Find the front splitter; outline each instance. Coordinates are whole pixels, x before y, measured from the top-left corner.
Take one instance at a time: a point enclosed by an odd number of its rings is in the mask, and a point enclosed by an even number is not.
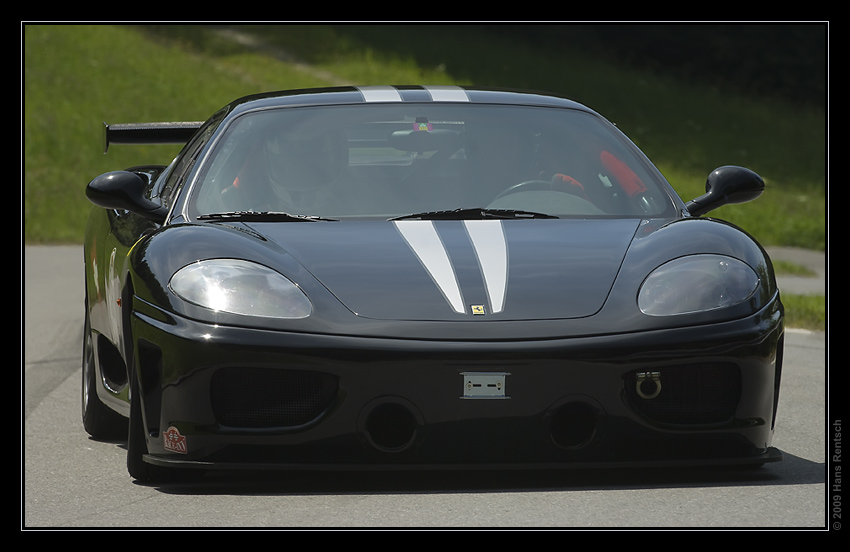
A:
[[[780,462],[783,458],[782,453],[774,447],[768,447],[762,454],[747,457],[729,458],[616,461],[576,462],[478,463],[448,463],[444,464],[432,463],[385,463],[363,464],[315,463],[247,463],[209,462],[173,459],[144,454],[144,461],[153,465],[169,468],[213,470],[255,471],[403,471],[525,470],[583,470],[604,469],[726,467],[757,467],[765,463]]]

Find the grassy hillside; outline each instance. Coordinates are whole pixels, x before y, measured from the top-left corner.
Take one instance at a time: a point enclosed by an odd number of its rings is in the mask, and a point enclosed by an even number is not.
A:
[[[823,110],[736,96],[720,88],[704,89],[661,76],[599,62],[578,51],[544,49],[479,26],[252,26],[245,29],[262,43],[235,40],[232,34],[202,26],[25,26],[24,31],[24,173],[24,238],[27,243],[79,242],[89,207],[82,191],[86,182],[99,173],[136,164],[170,161],[177,147],[114,147],[106,157],[102,152],[102,123],[171,120],[201,120],[233,98],[260,91],[351,83],[365,84],[388,83],[474,84],[547,90],[565,94],[605,114],[649,154],[686,201],[702,193],[706,175],[717,166],[736,163],[754,169],[765,178],[769,189],[757,202],[723,208],[711,214],[744,227],[763,243],[825,249],[825,115]]]
[[[103,123],[179,120],[202,120],[230,100],[250,92],[289,86],[301,87],[325,84],[287,65],[261,55],[242,54],[220,57],[203,55],[186,49],[185,45],[162,42],[133,28],[105,26],[26,26],[24,36],[24,238],[29,243],[58,242],[80,243],[89,205],[82,190],[89,179],[103,172],[143,163],[167,163],[180,149],[172,146],[141,147],[137,148],[117,147],[103,155]]]

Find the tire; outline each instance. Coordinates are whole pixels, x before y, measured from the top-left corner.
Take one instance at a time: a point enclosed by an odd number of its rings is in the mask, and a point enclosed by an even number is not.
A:
[[[127,419],[103,404],[97,395],[97,388],[99,384],[95,362],[94,342],[89,319],[88,304],[86,300],[86,308],[84,330],[82,346],[81,410],[82,422],[85,430],[93,438],[99,440],[122,440],[126,438],[128,429]]]

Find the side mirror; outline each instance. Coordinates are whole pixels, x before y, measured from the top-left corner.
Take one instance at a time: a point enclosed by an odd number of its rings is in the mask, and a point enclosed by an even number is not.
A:
[[[748,202],[760,196],[764,190],[765,184],[759,175],[748,169],[736,166],[724,166],[714,170],[708,177],[706,183],[706,194],[688,202],[686,206],[691,215],[699,216],[727,204],[735,204]]]
[[[100,175],[92,180],[86,187],[86,195],[91,202],[98,206],[109,209],[115,209],[128,210],[156,223],[163,223],[167,214],[167,209],[145,197],[148,182],[139,174],[129,171],[115,171]]]

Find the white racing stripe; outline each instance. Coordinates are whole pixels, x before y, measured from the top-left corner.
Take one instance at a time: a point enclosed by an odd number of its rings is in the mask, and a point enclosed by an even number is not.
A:
[[[433,222],[427,221],[398,221],[394,223],[402,236],[424,267],[447,300],[454,311],[458,313],[466,313],[463,297],[453,265]],[[508,270],[508,259],[507,246],[501,221],[464,221],[464,225],[474,249],[489,299],[491,313],[503,312],[506,297]]]
[[[464,223],[473,245],[483,275],[492,313],[500,313],[504,308],[508,271],[507,245],[504,235],[501,221],[495,220],[484,220],[482,221],[465,221]]]
[[[363,96],[365,101],[370,102],[398,102],[402,101],[401,96],[397,89],[391,86],[365,86],[361,87],[357,87]]]
[[[429,93],[433,101],[456,102],[468,102],[469,100],[465,90],[456,86],[423,86]]]
[[[398,89],[392,86],[361,86],[357,88],[363,96],[364,101],[369,102],[399,102],[404,101],[401,94]],[[424,86],[421,88],[429,93],[432,101],[439,102],[468,102],[469,98],[465,90],[458,86]]]
[[[460,313],[465,313],[465,308],[455,272],[444,246],[431,221],[395,221],[396,227],[411,248],[448,301],[454,311]]]

